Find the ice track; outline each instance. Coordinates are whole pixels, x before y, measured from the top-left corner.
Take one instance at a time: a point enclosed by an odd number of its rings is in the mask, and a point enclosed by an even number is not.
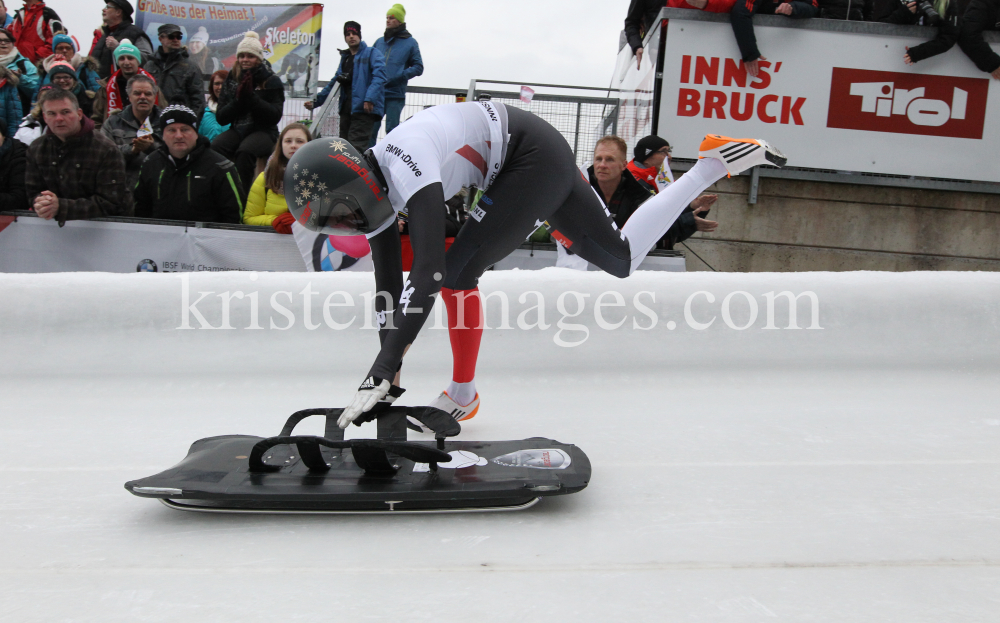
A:
[[[287,414],[299,408],[344,405],[367,371],[377,347],[375,331],[361,329],[370,274],[0,275],[0,536],[0,621],[728,621],[933,622],[996,621],[1000,599],[1000,275],[981,273],[637,274],[623,282],[602,274],[552,270],[487,273],[481,289],[507,295],[512,329],[486,331],[478,375],[483,408],[463,429],[465,439],[546,436],[580,445],[594,462],[590,488],[519,513],[428,517],[250,517],[185,514],[128,494],[121,485],[179,462],[194,439],[224,433],[275,434]],[[405,361],[403,402],[422,405],[444,388],[451,370],[447,331],[427,327]],[[245,294],[230,301],[229,330],[181,329],[184,286],[207,324],[223,325],[223,292]],[[812,326],[809,295],[798,299],[797,330],[789,328],[787,299],[776,296],[769,330],[766,292],[815,293],[819,328]],[[323,302],[334,290],[351,294],[355,306],[327,307],[329,321],[355,324],[341,331],[327,327]],[[543,294],[548,329],[517,329],[538,319],[532,290]],[[598,320],[594,303],[606,291],[619,291],[623,307],[604,306]],[[488,303],[489,326],[499,325],[500,295]],[[301,293],[309,282],[314,293],[307,320]],[[252,293],[257,292],[257,330],[250,330]],[[287,318],[269,302],[275,299],[296,322],[286,331]]]

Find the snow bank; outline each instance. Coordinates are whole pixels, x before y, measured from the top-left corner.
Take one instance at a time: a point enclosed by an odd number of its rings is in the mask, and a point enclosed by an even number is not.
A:
[[[532,370],[556,366],[583,370],[648,371],[680,365],[731,366],[808,365],[966,367],[996,366],[1000,357],[1000,275],[989,273],[815,273],[735,274],[640,272],[623,281],[604,274],[552,268],[539,271],[498,271],[485,274],[480,287],[488,302],[481,370]],[[56,368],[63,374],[97,374],[109,372],[237,373],[251,363],[263,369],[365,373],[377,350],[372,308],[373,280],[370,274],[225,273],[205,274],[97,274],[0,275],[0,373],[7,375]],[[446,332],[440,313],[432,316],[408,357],[407,366],[445,370],[451,365]],[[794,319],[789,314],[791,297],[796,297]]]

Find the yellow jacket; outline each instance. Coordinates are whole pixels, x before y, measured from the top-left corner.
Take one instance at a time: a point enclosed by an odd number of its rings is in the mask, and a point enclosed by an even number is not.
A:
[[[254,182],[249,193],[243,219],[244,224],[263,226],[271,226],[274,217],[289,211],[284,196],[273,191],[265,188],[265,174],[261,173]]]

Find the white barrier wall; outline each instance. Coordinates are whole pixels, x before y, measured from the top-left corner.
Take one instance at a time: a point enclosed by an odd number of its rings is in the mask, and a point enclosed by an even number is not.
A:
[[[959,368],[1000,365],[1000,275],[989,273],[755,273],[749,274],[638,272],[624,281],[604,274],[549,267],[539,271],[490,271],[481,278],[480,289],[486,297],[486,322],[481,361],[483,376],[567,367],[588,375],[666,372],[679,361],[731,370],[771,365],[872,367],[878,365]],[[0,275],[0,376],[48,369],[56,360],[62,369],[114,372],[166,368],[194,373],[232,371],[249,364],[286,373],[324,371],[357,386],[378,351],[371,276],[359,273],[231,273],[191,274],[90,274]],[[406,370],[450,374],[451,356],[443,308],[437,305],[408,356]]]
[[[789,166],[981,181],[1000,181],[1000,159],[995,157],[995,143],[1000,137],[1000,118],[997,114],[1000,84],[978,70],[957,46],[946,53],[907,67],[902,60],[906,47],[920,44],[933,36],[935,29],[766,17],[754,19],[758,47],[765,58],[757,79],[747,77],[729,19],[697,11],[668,10],[662,84],[659,94],[658,134],[672,142],[675,157],[696,158],[699,143],[706,133],[766,138],[789,156]]]

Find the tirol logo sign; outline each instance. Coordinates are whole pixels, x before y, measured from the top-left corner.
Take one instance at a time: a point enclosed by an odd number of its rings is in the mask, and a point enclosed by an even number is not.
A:
[[[975,139],[982,139],[989,84],[987,79],[915,74],[840,68],[833,68],[827,126],[831,128]]]

